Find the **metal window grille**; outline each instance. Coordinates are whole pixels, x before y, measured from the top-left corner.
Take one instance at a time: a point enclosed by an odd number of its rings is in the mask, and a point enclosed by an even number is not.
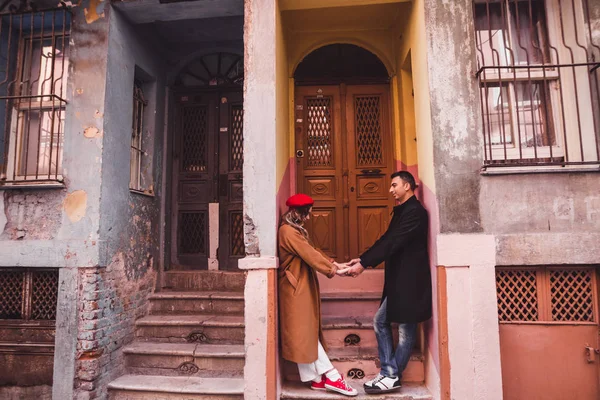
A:
[[[537,323],[594,323],[597,319],[597,295],[596,272],[593,267],[527,267],[523,268],[496,268],[496,285],[499,322],[504,323],[518,322]]]
[[[130,189],[138,191],[142,191],[142,171],[143,159],[147,154],[143,149],[143,143],[144,121],[145,109],[147,102],[144,97],[141,85],[138,81],[134,83],[133,107],[132,130],[130,170]]]
[[[62,182],[62,163],[69,54],[70,12],[65,8],[55,10],[35,12],[0,14],[0,120],[3,124],[4,134],[0,136],[0,184],[37,183]]]
[[[476,75],[480,86],[481,110],[483,117],[484,168],[492,166],[503,167],[544,165],[597,165],[600,159],[600,44],[589,23],[590,0],[473,0],[478,71]]]
[[[0,320],[48,321],[56,320],[59,274],[58,269],[23,269],[1,268],[0,273]]]

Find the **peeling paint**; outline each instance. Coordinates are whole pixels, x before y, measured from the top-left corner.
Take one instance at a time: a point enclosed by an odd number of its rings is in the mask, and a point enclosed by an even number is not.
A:
[[[244,239],[246,255],[249,256],[260,256],[259,238],[256,231],[256,227],[251,217],[244,213]]]
[[[0,234],[2,234],[3,233],[8,221],[6,215],[7,211],[5,207],[4,200],[5,202],[4,196],[4,192],[0,192]]]
[[[82,190],[77,190],[67,195],[63,203],[64,209],[68,217],[71,222],[76,222],[80,220],[85,216],[87,204],[87,193]]]
[[[84,8],[85,18],[88,25],[100,19],[105,17],[104,8],[104,4],[103,0],[90,0],[90,8]]]
[[[86,127],[84,131],[84,136],[87,138],[92,138],[101,137],[102,135],[98,128],[94,127]]]

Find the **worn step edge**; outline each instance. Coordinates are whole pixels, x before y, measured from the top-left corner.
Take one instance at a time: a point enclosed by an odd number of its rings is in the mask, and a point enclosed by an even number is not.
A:
[[[136,326],[195,326],[218,327],[244,327],[244,316],[217,316],[209,314],[204,315],[151,315],[141,318],[136,321]]]
[[[244,296],[243,292],[239,292],[233,291],[229,292],[225,291],[164,291],[155,293],[149,296],[149,299],[154,300],[226,300],[237,300],[242,301],[244,300]]]
[[[341,317],[335,316],[323,316],[322,319],[322,325],[324,329],[343,329],[350,328],[357,329],[355,328],[373,329],[373,317],[357,316],[345,316]]]
[[[354,301],[377,300],[377,301],[381,300],[381,291],[373,292],[364,292],[343,291],[339,292],[321,292],[321,301],[334,301],[350,300]]]
[[[206,357],[237,358],[245,358],[244,345],[212,344],[180,343],[148,342],[136,342],[123,348],[124,354],[137,355],[179,356]]]
[[[244,386],[244,382],[243,378],[218,378],[184,377],[161,376],[149,375],[124,375],[110,382],[108,386],[109,390],[170,393],[195,394],[217,394],[232,395],[243,394]]]

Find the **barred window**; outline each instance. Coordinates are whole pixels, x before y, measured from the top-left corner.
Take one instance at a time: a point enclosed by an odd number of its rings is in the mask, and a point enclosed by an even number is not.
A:
[[[483,115],[484,167],[496,166],[553,165],[597,165],[600,158],[600,68],[600,43],[595,42],[591,31],[585,23],[589,17],[589,0],[474,0],[474,19],[479,81],[481,94],[481,110]]]
[[[56,317],[58,289],[58,269],[0,268],[0,320],[46,321],[54,321]]]
[[[142,172],[143,158],[148,155],[143,149],[144,143],[143,139],[144,133],[144,129],[145,109],[147,105],[147,101],[145,100],[141,82],[135,81],[134,85],[133,106],[132,128],[131,147],[130,170],[130,189],[137,191],[143,191],[142,180]]]
[[[521,268],[496,268],[496,281],[498,312],[499,322],[504,323],[516,322],[547,323],[597,323],[597,280],[595,267],[523,267]]]
[[[4,134],[0,139],[0,184],[42,184],[62,181],[62,166],[69,53],[70,14],[67,8],[49,11],[20,14],[9,14],[0,16],[0,121],[4,123]]]

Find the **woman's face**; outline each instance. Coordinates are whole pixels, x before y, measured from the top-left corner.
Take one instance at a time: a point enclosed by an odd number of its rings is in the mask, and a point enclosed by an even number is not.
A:
[[[307,216],[306,214],[305,220],[309,220],[311,215],[312,209],[313,207],[311,206],[308,211]]]

